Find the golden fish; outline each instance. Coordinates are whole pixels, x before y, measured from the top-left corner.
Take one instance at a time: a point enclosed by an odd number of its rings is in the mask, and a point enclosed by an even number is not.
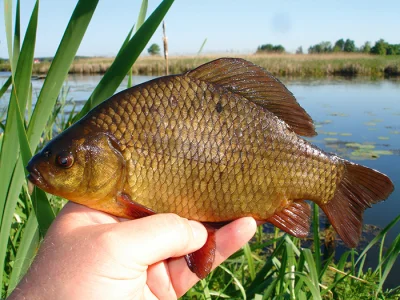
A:
[[[232,220],[245,216],[251,216],[260,221],[268,222],[297,237],[306,237],[309,231],[310,206],[303,200],[310,200],[318,204],[327,215],[334,228],[348,246],[355,247],[361,235],[363,211],[372,204],[387,198],[394,186],[388,177],[374,170],[350,162],[322,151],[299,136],[311,136],[316,135],[312,120],[282,83],[263,69],[242,59],[225,58],[210,62],[184,74],[158,78],[118,93],[95,108],[79,121],[47,144],[28,164],[29,180],[45,191],[101,211],[125,218],[139,218],[155,213],[175,213],[183,217],[207,223],[210,234],[206,246],[186,258],[189,266],[200,278],[210,273],[215,247],[215,237],[212,229]]]

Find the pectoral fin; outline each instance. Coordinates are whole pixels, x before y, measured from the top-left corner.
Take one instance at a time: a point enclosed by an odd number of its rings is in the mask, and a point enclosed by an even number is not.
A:
[[[213,263],[215,258],[216,244],[216,229],[206,225],[205,226],[207,230],[208,234],[207,240],[204,246],[198,250],[185,256],[185,259],[190,270],[194,273],[201,279],[205,278],[211,271]]]
[[[156,213],[152,210],[144,206],[133,201],[129,195],[121,192],[117,196],[117,201],[118,199],[120,205],[124,206],[124,211],[126,215],[133,219],[141,218],[155,214]]]

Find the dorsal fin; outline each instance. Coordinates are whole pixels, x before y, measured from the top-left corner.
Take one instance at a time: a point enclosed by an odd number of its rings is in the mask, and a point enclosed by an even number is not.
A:
[[[221,58],[205,64],[185,74],[190,77],[221,86],[226,89],[247,99],[252,102],[265,108],[287,123],[294,132],[303,136],[314,136],[316,134],[312,119],[298,103],[292,93],[277,79],[261,67],[257,66],[250,62],[239,58]]]

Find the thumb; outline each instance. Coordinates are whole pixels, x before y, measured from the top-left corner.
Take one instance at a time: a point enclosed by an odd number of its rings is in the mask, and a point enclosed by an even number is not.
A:
[[[171,257],[179,257],[195,251],[202,247],[205,243],[207,238],[207,232],[204,226],[198,222],[185,219],[173,214],[158,214],[144,218],[113,224],[112,229],[109,233],[111,234],[111,238],[115,240],[117,254],[120,258],[128,260],[134,260],[134,263],[148,266]]]

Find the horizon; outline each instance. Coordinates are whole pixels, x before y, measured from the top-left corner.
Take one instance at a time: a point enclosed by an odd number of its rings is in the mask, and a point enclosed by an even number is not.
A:
[[[350,2],[342,0],[326,3],[319,3],[309,0],[299,3],[293,0],[287,0],[279,3],[256,0],[245,3],[237,1],[222,0],[217,2],[207,1],[191,3],[176,0],[165,18],[169,48],[169,54],[172,56],[197,54],[203,42],[207,38],[202,54],[248,54],[255,53],[259,45],[266,44],[282,45],[288,53],[293,53],[300,45],[305,53],[310,46],[326,41],[333,43],[342,38],[353,40],[358,48],[368,40],[372,45],[381,38],[392,44],[400,43],[395,31],[390,29],[400,27],[400,3],[393,0],[383,6],[378,2],[369,3],[359,0]],[[130,29],[136,21],[140,9],[141,1],[120,0],[118,6],[110,0],[102,0],[99,4],[76,56],[99,57],[114,57]],[[39,21],[36,45],[35,57],[53,57],[77,1],[59,1],[41,0],[39,10]],[[26,27],[34,4],[34,0],[21,1],[21,37],[25,34]],[[141,55],[147,55],[147,48],[154,43],[162,46],[162,31],[160,26]],[[4,29],[0,33],[0,58],[8,59],[8,54]],[[149,1],[147,17],[162,1]],[[16,5],[14,1],[13,6],[14,12]]]

